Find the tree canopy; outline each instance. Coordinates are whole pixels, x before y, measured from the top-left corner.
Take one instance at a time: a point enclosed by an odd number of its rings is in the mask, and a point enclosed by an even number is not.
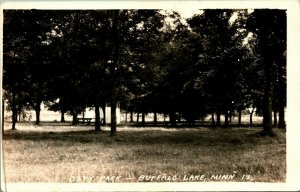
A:
[[[230,117],[235,111],[241,115],[242,110],[253,108],[263,111],[264,123],[264,134],[272,135],[272,111],[279,114],[279,127],[285,127],[284,112],[286,102],[286,10],[257,10],[209,9],[198,13],[184,21],[179,12],[159,10],[4,10],[3,55],[4,65],[3,70],[5,97],[13,114],[12,118],[14,130],[18,111],[26,108],[35,109],[38,125],[39,121],[40,106],[43,101],[53,110],[62,112],[62,122],[64,113],[68,113],[73,116],[73,124],[76,124],[77,116],[88,107],[95,107],[95,130],[100,131],[99,109],[107,104],[111,106],[111,135],[116,135],[116,109],[118,102],[125,111],[144,114],[151,113],[168,115],[173,127],[181,116],[191,125],[200,117],[212,114],[212,125],[221,126],[220,115],[225,115],[224,127],[229,126]],[[215,123],[215,113],[217,118]]]

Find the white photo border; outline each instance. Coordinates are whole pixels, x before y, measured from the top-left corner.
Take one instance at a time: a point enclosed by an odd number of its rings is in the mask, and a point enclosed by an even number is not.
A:
[[[251,183],[229,182],[195,183],[114,183],[116,184],[106,183],[93,184],[83,183],[70,184],[64,183],[7,183],[7,185],[0,185],[3,190],[12,191],[179,191],[240,191],[244,190],[249,191],[279,191],[300,190],[299,176],[300,172],[300,152],[299,154],[300,144],[299,140],[300,132],[300,74],[300,37],[300,1],[296,0],[240,1],[242,0],[208,1],[154,1],[147,0],[145,1],[124,1],[118,0],[108,1],[50,1],[18,1],[2,0],[0,5],[1,11],[0,15],[1,23],[1,38],[3,35],[3,10],[8,9],[102,9],[175,9],[173,10],[206,9],[226,8],[235,9],[253,9],[257,8],[282,9],[287,9],[287,111],[286,115],[287,127],[287,174],[285,183]],[[2,86],[2,71],[3,61],[1,56],[1,67],[0,82]],[[2,37],[0,42],[2,56],[3,42]],[[1,138],[1,143],[0,147],[2,148],[2,135]],[[4,167],[1,164],[1,173]],[[1,183],[4,177],[1,174]],[[2,90],[0,97],[2,101]]]

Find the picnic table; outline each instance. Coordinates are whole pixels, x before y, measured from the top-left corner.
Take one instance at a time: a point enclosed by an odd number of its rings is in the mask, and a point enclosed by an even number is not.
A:
[[[95,123],[95,118],[77,118],[79,124],[80,123],[81,123],[89,125],[92,123]],[[103,124],[103,118],[100,118],[100,123]]]
[[[92,120],[96,118],[78,118],[78,122],[80,123],[87,124],[89,125],[92,121]]]

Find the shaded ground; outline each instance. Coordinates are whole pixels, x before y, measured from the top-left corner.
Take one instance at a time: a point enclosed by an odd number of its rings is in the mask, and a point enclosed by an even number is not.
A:
[[[286,175],[286,139],[284,130],[275,129],[276,137],[259,137],[260,128],[230,128],[226,129],[220,128],[215,129],[202,127],[194,128],[155,128],[119,127],[117,137],[109,137],[109,127],[103,127],[101,133],[95,133],[92,126],[78,126],[74,127],[61,124],[37,126],[26,124],[19,124],[16,131],[5,130],[4,137],[4,151],[6,176],[8,182],[136,182],[159,181],[174,181],[178,182],[189,181],[197,181],[196,176],[199,180],[203,174],[203,181],[229,181],[284,182]]]

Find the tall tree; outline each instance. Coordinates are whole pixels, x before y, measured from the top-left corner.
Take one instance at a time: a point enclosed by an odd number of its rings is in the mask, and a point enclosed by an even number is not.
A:
[[[285,97],[284,84],[284,76],[283,71],[285,63],[283,57],[284,59],[284,53],[286,49],[286,15],[285,10],[274,10],[270,9],[266,10],[262,9],[263,10],[255,10],[251,15],[248,20],[248,26],[251,31],[256,34],[259,42],[259,46],[263,61],[264,65],[264,75],[265,79],[264,83],[263,116],[263,124],[264,128],[263,133],[265,135],[273,135],[272,124],[272,106],[273,90],[274,84],[272,84],[274,76],[273,72],[274,66],[279,66],[280,72],[280,90],[283,94],[280,94],[281,108],[281,118],[284,114],[284,102]]]
[[[68,111],[73,117],[73,124],[76,124],[77,120],[77,115],[85,110],[86,107],[95,107],[95,115],[96,119],[95,128],[96,132],[100,130],[100,121],[99,112],[100,100],[104,98],[104,79],[106,56],[105,43],[103,35],[106,31],[107,25],[101,25],[107,20],[100,11],[76,11],[59,11],[55,20],[55,24],[53,28],[55,34],[57,34],[53,40],[53,44],[57,47],[57,51],[53,59],[52,64],[56,66],[58,78],[51,82],[51,84],[54,95],[53,99],[56,100],[59,98],[59,106],[62,114]]]
[[[239,26],[231,23],[231,19],[235,12],[232,10],[223,10],[204,10],[202,14],[197,15],[190,19],[188,21],[193,31],[196,33],[203,48],[198,53],[198,61],[196,65],[198,73],[194,78],[198,78],[202,84],[200,84],[203,88],[206,95],[209,99],[210,103],[208,108],[217,113],[217,125],[220,125],[220,114],[224,114],[225,118],[225,122],[224,126],[227,127],[229,123],[228,119],[229,117],[229,112],[233,110],[233,101],[235,100],[234,96],[239,89],[236,89],[237,78],[240,73],[242,68],[240,62],[245,51],[245,50],[242,46],[242,41],[245,37],[246,33],[239,32],[238,29]]]
[[[146,46],[147,38],[152,39],[153,35],[155,35],[154,31],[159,31],[162,26],[162,20],[158,10],[112,10],[110,13],[112,17],[110,39],[112,50],[110,51],[109,68],[110,95],[111,117],[111,135],[116,135],[116,128],[115,109],[118,102],[122,101],[131,90],[128,89],[130,84],[132,83],[128,77],[132,77],[133,73],[136,68],[136,65],[146,65],[145,60],[142,60],[144,49],[142,45]]]
[[[17,108],[21,109],[22,106],[29,105],[33,107],[31,100],[32,101],[36,100],[36,95],[31,92],[39,81],[35,79],[38,76],[32,71],[39,71],[30,65],[33,61],[40,62],[41,65],[45,60],[41,61],[37,57],[41,56],[43,51],[35,54],[37,50],[40,50],[46,37],[47,26],[43,23],[45,18],[37,13],[35,10],[5,10],[4,13],[4,83],[4,87],[8,92],[9,96],[11,92],[11,106],[13,114],[12,117],[12,129],[15,129],[15,124],[17,120]],[[34,91],[34,93],[38,93],[41,91]],[[37,117],[39,117],[38,112],[37,110]],[[31,81],[35,78],[34,82]],[[38,110],[38,107],[34,108]],[[37,124],[39,119],[37,118]]]

